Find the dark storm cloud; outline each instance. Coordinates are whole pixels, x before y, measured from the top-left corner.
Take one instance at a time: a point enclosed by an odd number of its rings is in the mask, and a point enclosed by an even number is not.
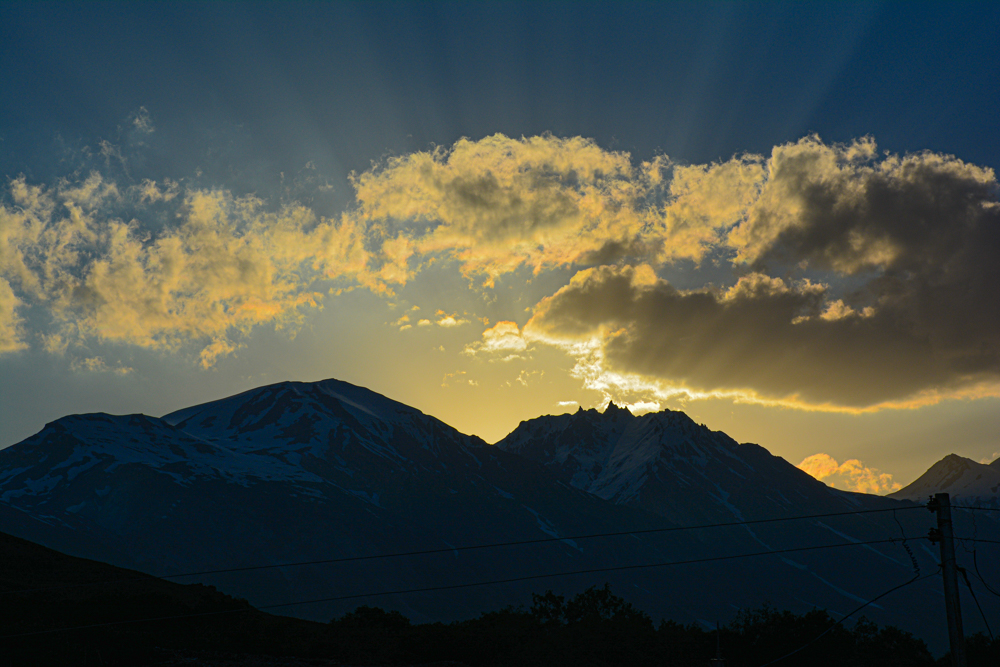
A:
[[[945,395],[995,393],[1000,374],[1000,268],[1000,208],[993,171],[934,153],[876,159],[875,145],[867,139],[847,146],[826,146],[814,137],[773,149],[758,196],[743,221],[731,230],[727,240],[737,259],[754,270],[731,288],[682,292],[654,277],[650,269],[604,267],[579,273],[572,283],[539,304],[528,330],[555,342],[600,335],[608,369],[639,374],[698,391],[743,391],[771,400],[849,408],[924,401]],[[787,277],[807,269],[814,282]],[[862,287],[836,290],[845,277]],[[781,270],[784,280],[767,275]]]

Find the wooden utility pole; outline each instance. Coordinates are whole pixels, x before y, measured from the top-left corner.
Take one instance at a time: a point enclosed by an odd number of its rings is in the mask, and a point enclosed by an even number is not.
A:
[[[967,667],[965,645],[960,606],[950,501],[949,493],[938,493],[932,497],[927,506],[928,510],[937,514],[938,529],[932,528],[929,533],[929,540],[940,543],[941,562],[952,663],[952,667]]]
[[[722,656],[721,645],[721,633],[718,620],[717,623],[716,632],[717,644],[716,657],[710,660],[710,667],[725,667],[725,661]]]

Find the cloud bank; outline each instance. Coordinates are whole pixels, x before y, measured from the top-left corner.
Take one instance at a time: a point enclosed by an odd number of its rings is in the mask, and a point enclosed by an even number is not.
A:
[[[465,348],[471,355],[519,355],[534,343],[556,345],[577,356],[579,375],[595,385],[630,385],[665,394],[724,395],[819,409],[860,410],[923,404],[949,396],[997,395],[1000,382],[1000,264],[1000,205],[994,171],[939,153],[879,154],[872,139],[830,145],[813,136],[774,148],[769,156],[745,155],[709,165],[678,165],[663,157],[636,164],[627,153],[604,150],[588,139],[546,136],[515,139],[499,135],[388,159],[351,178],[356,203],[334,219],[296,202],[274,205],[251,196],[149,179],[123,186],[97,173],[44,186],[12,179],[0,200],[0,354],[36,345],[55,351],[92,340],[166,350],[194,344],[205,367],[238,348],[256,326],[294,327],[332,291],[361,287],[388,296],[429,266],[454,267],[456,278],[484,291],[526,269],[535,274],[568,268],[576,272],[571,281],[537,304],[526,327],[503,321]],[[713,266],[718,283],[681,291],[661,277],[665,270]],[[462,325],[463,304],[446,304],[433,321],[443,327]]]
[[[217,357],[236,349],[239,335],[262,323],[285,325],[300,321],[302,308],[318,306],[322,295],[309,287],[317,275],[335,279],[346,274],[364,280],[362,244],[349,227],[320,219],[304,207],[292,206],[271,213],[254,197],[236,198],[223,191],[192,190],[181,196],[163,191],[149,181],[124,191],[94,172],[80,183],[62,182],[51,188],[29,185],[22,177],[9,183],[9,201],[0,206],[0,338],[4,351],[26,347],[30,336],[17,309],[26,303],[42,307],[48,316],[36,332],[48,349],[61,349],[90,340],[169,350],[191,340],[201,343],[201,364],[210,367]],[[123,219],[116,214],[129,205],[155,202],[178,197],[170,210],[177,221],[154,234],[139,221]]]
[[[856,459],[850,459],[841,464],[832,457],[824,453],[820,453],[808,457],[798,464],[797,467],[820,481],[825,481],[828,485],[845,490],[871,494],[885,494],[894,492],[902,488],[901,484],[894,482],[891,474],[883,473],[877,469],[864,466],[862,462]]]
[[[719,233],[734,269],[744,272],[732,286],[681,291],[659,278],[650,264],[604,266],[580,270],[567,285],[539,303],[524,332],[557,345],[571,346],[583,340],[598,341],[608,368],[699,393],[710,392],[741,395],[754,399],[830,409],[862,409],[891,405],[918,405],[948,396],[997,395],[1000,376],[1000,266],[994,259],[1000,252],[1000,209],[994,172],[934,153],[878,158],[870,139],[845,146],[826,146],[814,137],[774,149],[758,187],[758,194],[739,223]]]

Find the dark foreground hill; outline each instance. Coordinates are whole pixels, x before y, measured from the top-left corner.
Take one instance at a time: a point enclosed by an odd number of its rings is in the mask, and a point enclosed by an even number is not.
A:
[[[212,651],[309,656],[319,652],[328,627],[319,623],[268,614],[252,608],[245,600],[237,599],[200,584],[184,585],[165,581],[140,572],[67,555],[0,532],[0,641],[3,665],[138,665],[159,663],[175,651]]]
[[[365,605],[326,624],[266,614],[237,599],[201,585],[178,585],[137,572],[68,556],[0,532],[0,598],[0,642],[4,663],[12,665],[60,665],[250,667],[346,667],[350,665],[393,665],[397,667],[527,667],[669,665],[676,667],[703,667],[721,649],[731,667],[757,667],[787,655],[781,663],[817,667],[932,667],[936,664],[923,641],[894,627],[880,627],[863,619],[837,626],[827,612],[815,610],[799,615],[769,607],[741,611],[731,623],[715,631],[665,620],[656,625],[648,615],[605,587],[592,587],[568,599],[554,594],[533,595],[531,607],[490,610],[468,620],[450,623],[413,624],[399,613]],[[1000,657],[1000,643],[978,635],[969,641],[969,667],[992,667]]]

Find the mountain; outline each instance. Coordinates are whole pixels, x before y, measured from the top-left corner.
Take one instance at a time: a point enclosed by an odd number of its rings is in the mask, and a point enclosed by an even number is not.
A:
[[[681,515],[689,522],[725,521],[885,507],[893,504],[878,497],[834,490],[756,444],[740,444],[725,434],[695,423],[683,412],[667,410],[638,417],[611,402],[604,412],[580,409],[573,415],[546,416],[522,423],[495,446],[540,463],[567,484],[617,504],[641,508],[664,516]]]
[[[284,613],[324,621],[364,603],[398,610],[417,622],[467,618],[508,605],[530,604],[532,593],[550,589],[570,595],[603,582],[652,615],[711,625],[764,602],[802,613],[815,606],[842,615],[892,586],[936,568],[936,554],[922,539],[933,518],[911,502],[832,490],[756,444],[740,444],[671,410],[637,417],[617,406],[527,421],[494,447],[441,421],[361,387],[329,379],[318,383],[283,382],[158,417],[75,414],[52,422],[34,436],[0,452],[0,529],[65,552],[163,576],[201,572],[175,580],[210,584],[259,606],[321,600],[284,607]],[[864,611],[877,622],[901,626],[933,641],[940,624],[909,609],[940,602],[939,587],[924,583],[903,589]],[[812,514],[840,514],[803,520],[731,525]],[[825,547],[889,539],[897,542],[829,549]],[[685,526],[722,523],[729,526],[670,531]],[[811,550],[747,557],[741,555],[804,548]],[[518,544],[482,549],[465,547],[511,542]],[[981,521],[979,536],[994,528]],[[907,549],[897,538],[911,536]]]
[[[750,521],[777,517],[832,513],[855,510],[869,514],[788,523],[778,522],[746,526],[736,532],[698,534],[706,546],[746,549],[752,546],[778,550],[800,544],[826,544],[833,535],[859,542],[926,533],[934,518],[917,511],[907,512],[899,501],[926,503],[928,492],[904,495],[905,489],[889,498],[841,491],[824,484],[752,442],[740,444],[725,434],[696,423],[682,412],[666,410],[638,416],[611,403],[604,412],[579,409],[576,413],[526,420],[495,446],[538,462],[563,482],[621,506],[635,507],[669,518],[684,517],[684,523]],[[878,587],[869,582],[906,581],[907,572],[926,574],[936,569],[938,555],[925,540],[911,540],[905,549],[900,545],[867,547],[868,555],[878,554],[881,558],[868,559],[854,552],[837,555],[824,551],[789,554],[783,561],[814,580],[811,584],[783,573],[768,574],[758,567],[751,577],[779,577],[758,588],[761,595],[775,601],[785,595],[823,608],[824,604],[807,592],[817,580],[838,588],[861,603]],[[957,535],[1000,537],[1000,523],[987,512],[977,518],[966,512],[954,514]],[[993,546],[967,542],[967,551],[959,560],[972,562],[968,555],[978,548],[979,563],[999,554]],[[925,605],[940,595],[938,590],[925,588],[915,603]],[[928,480],[928,489],[947,479]],[[870,607],[863,612],[870,617],[879,615]]]
[[[161,575],[428,550],[450,551],[457,546],[648,528],[664,522],[638,511],[624,513],[595,497],[561,484],[536,464],[490,446],[416,410],[359,387],[332,380],[318,383],[280,383],[157,418],[143,416],[78,415],[58,419],[31,438],[0,452],[0,525],[23,537],[63,551]],[[462,552],[212,574],[197,578],[261,605],[515,577],[522,573],[571,570],[616,559],[667,558],[655,547],[622,543],[589,545],[586,557],[574,543],[553,542],[526,548]],[[365,602],[392,605],[416,621],[469,617],[495,605],[482,595],[431,594],[360,598],[290,608],[289,612],[323,621]],[[528,600],[534,584],[511,585],[490,597],[505,604]]]
[[[953,501],[957,501],[961,504],[971,504],[1000,506],[1000,458],[989,464],[983,464],[955,454],[949,454],[929,468],[926,472],[909,485],[889,495],[893,498],[918,501],[925,500],[935,493],[944,492],[949,493]]]

